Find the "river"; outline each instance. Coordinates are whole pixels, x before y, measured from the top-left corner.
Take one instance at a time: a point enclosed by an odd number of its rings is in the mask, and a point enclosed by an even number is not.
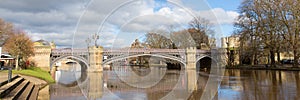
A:
[[[103,72],[83,74],[79,70],[67,71],[60,71],[61,76],[57,83],[50,85],[50,99],[55,100],[72,100],[93,99],[108,100],[112,99],[117,100],[155,100],[162,99],[166,100],[173,99],[184,99],[195,100],[211,98],[215,100],[293,100],[300,99],[300,73],[296,71],[283,71],[261,70],[226,70],[220,75],[209,74],[209,72],[190,70],[168,70],[164,67],[153,67],[147,68],[143,67],[121,66],[114,66],[112,70],[104,70]],[[81,78],[79,77],[84,77],[83,81],[75,81]],[[88,75],[85,77],[82,75]]]

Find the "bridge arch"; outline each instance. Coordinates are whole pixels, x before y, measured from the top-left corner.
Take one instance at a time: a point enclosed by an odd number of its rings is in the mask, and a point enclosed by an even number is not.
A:
[[[196,60],[196,68],[198,69],[202,68],[206,68],[210,69],[213,64],[216,64],[217,66],[218,62],[214,59],[212,59],[214,58],[208,55],[201,55],[197,57]]]
[[[52,69],[55,63],[63,59],[67,58],[71,58],[77,62],[81,67],[80,77],[79,79],[67,84],[59,83],[62,85],[68,87],[73,87],[78,85],[78,82],[81,83],[87,80],[87,74],[86,72],[89,66],[88,60],[85,58],[80,56],[72,55],[63,55],[65,56],[61,56],[57,58],[55,58],[52,62],[51,60],[50,67],[51,73],[53,69]],[[54,74],[56,73],[52,73],[50,74]]]
[[[87,66],[89,65],[88,60],[86,60],[86,58],[80,56],[72,55],[63,55],[65,56],[61,56],[57,58],[56,58],[52,61],[50,63],[50,70],[52,70],[53,65],[57,62],[63,59],[68,58],[72,58],[78,62],[81,62]]]
[[[118,61],[129,58],[135,57],[146,56],[150,56],[163,58],[172,60],[177,61],[183,64],[184,64],[184,66],[186,65],[185,60],[186,59],[170,55],[162,54],[133,54],[131,55],[123,55],[110,58],[106,60],[102,63],[103,65],[112,63],[116,61]]]

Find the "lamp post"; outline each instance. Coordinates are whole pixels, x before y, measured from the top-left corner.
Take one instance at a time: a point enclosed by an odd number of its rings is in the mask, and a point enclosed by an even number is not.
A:
[[[96,33],[92,35],[92,39],[94,40],[94,45],[97,46],[98,46],[97,43],[98,38],[99,40],[99,35]]]

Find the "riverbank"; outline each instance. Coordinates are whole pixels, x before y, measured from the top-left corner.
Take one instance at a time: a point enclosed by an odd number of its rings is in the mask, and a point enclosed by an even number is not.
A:
[[[49,73],[38,68],[31,68],[33,69],[29,69],[18,71],[13,70],[12,78],[13,77],[17,75],[18,75],[27,80],[28,80],[33,83],[37,86],[39,86],[40,90],[39,91],[38,100],[48,100],[50,99],[49,92],[49,84],[55,81],[53,79],[51,80],[50,78],[50,80],[46,78],[42,78],[44,77],[49,77],[49,76],[51,77]],[[3,70],[1,71],[0,72],[0,82],[2,82],[8,80],[8,72],[7,70]],[[42,75],[46,75],[44,76],[42,77]],[[39,76],[41,77],[36,77]],[[46,79],[48,80],[45,80]]]
[[[226,67],[226,69],[235,69],[250,70],[277,70],[292,71],[300,71],[300,67],[295,67],[297,68],[290,66],[292,65],[276,65],[276,67],[272,67],[264,65],[252,65],[254,66],[250,65],[238,65],[240,66]]]
[[[50,96],[49,95],[49,89],[48,82],[39,78],[34,77],[30,76],[23,75],[19,74],[12,74],[12,77],[16,76],[17,75],[18,75],[27,80],[28,80],[33,83],[40,88],[38,96],[38,100],[49,100]],[[8,73],[4,71],[0,71],[0,82],[4,82],[4,81],[8,80]]]

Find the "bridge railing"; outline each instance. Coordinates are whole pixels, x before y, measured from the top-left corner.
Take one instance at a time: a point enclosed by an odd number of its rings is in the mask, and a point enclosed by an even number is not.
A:
[[[59,54],[72,53],[86,53],[89,51],[86,49],[74,49],[69,48],[65,49],[53,49],[51,53],[54,54]]]
[[[120,52],[124,53],[131,52],[156,52],[167,53],[178,52],[176,53],[181,52],[185,52],[185,50],[183,49],[148,49],[140,48],[142,49],[136,48],[132,49],[104,49],[104,52]]]

